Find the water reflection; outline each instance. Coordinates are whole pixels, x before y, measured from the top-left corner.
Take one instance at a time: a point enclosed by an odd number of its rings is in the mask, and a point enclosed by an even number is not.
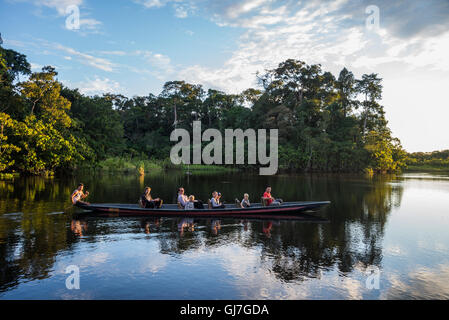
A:
[[[422,267],[409,273],[407,279],[401,279],[394,275],[390,280],[394,285],[388,290],[384,294],[382,298],[389,299],[438,299],[445,300],[449,299],[449,265],[439,265],[434,268],[428,268]]]
[[[264,234],[268,237],[266,238],[271,238],[271,229],[273,224],[274,223],[270,221],[268,222],[264,222],[263,225],[263,229],[262,229]]]
[[[183,237],[184,233],[185,228],[186,229],[191,232],[193,232],[195,229],[194,219],[190,218],[184,218],[186,219],[182,219],[178,224],[178,231],[180,236]]]
[[[144,231],[145,234],[149,234],[151,233],[151,229],[153,229],[153,231],[157,230],[158,227],[159,229],[161,219],[159,218],[152,218],[148,219],[142,219],[141,223],[141,227]]]
[[[211,229],[214,235],[218,235],[218,231],[221,229],[221,221],[219,220],[212,220],[211,225]]]
[[[124,175],[89,175],[65,178],[46,179],[34,177],[17,179],[8,182],[0,181],[0,292],[9,292],[26,282],[51,278],[56,259],[69,254],[82,255],[82,243],[89,243],[100,251],[100,243],[116,241],[139,241],[143,239],[157,243],[157,254],[178,258],[188,257],[194,253],[234,246],[257,253],[258,266],[269,269],[271,280],[283,283],[301,283],[309,279],[320,279],[323,272],[338,270],[339,274],[348,275],[355,270],[363,270],[371,266],[382,267],[383,251],[382,242],[390,212],[401,205],[403,189],[394,176],[371,179],[355,176],[319,175],[263,177],[237,174],[220,176],[215,175],[187,176],[177,172],[143,177]],[[328,219],[329,223],[324,223],[320,220],[303,222],[285,221],[261,221],[197,219],[98,217],[76,213],[71,207],[69,197],[75,185],[82,181],[90,191],[92,202],[123,202],[134,203],[143,185],[151,185],[166,203],[175,201],[177,187],[184,185],[200,199],[206,199],[211,190],[219,190],[229,202],[246,192],[256,199],[266,185],[271,185],[274,192],[286,201],[299,200],[330,200],[333,204],[320,214]],[[93,269],[90,273],[94,282],[101,270]],[[135,259],[146,259],[151,252],[143,252]],[[122,281],[127,277],[127,269],[123,266]],[[50,294],[42,287],[42,296]],[[51,214],[65,209],[65,214]],[[116,256],[118,265],[121,258]]]
[[[71,225],[71,231],[72,231],[74,235],[82,237],[83,235],[83,231],[86,231],[87,229],[87,222],[78,220],[72,220]]]

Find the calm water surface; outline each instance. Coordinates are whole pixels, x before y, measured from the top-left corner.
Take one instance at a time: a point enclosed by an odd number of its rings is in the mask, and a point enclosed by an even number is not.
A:
[[[194,174],[189,176],[176,171],[138,177],[133,174],[81,174],[77,177],[48,179],[32,177],[0,182],[0,299],[416,299],[449,299],[449,174],[405,174],[371,179],[361,176],[337,175],[283,175],[272,177],[236,174]],[[268,183],[274,188],[272,194],[285,200],[330,200],[333,204],[313,215],[323,218],[304,222],[223,220],[200,219],[190,220],[164,218],[98,217],[71,207],[69,196],[80,180],[91,193],[90,202],[120,202],[135,203],[144,186],[151,185],[153,196],[160,196],[167,203],[174,203],[176,188],[183,185],[188,193],[205,200],[214,189],[222,192],[228,203],[248,192],[251,200],[257,201]],[[80,290],[66,289],[66,267],[77,265],[80,271]]]

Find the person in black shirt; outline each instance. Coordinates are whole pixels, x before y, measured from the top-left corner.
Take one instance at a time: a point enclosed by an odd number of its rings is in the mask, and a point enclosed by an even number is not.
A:
[[[162,200],[159,198],[153,199],[151,195],[151,189],[150,187],[146,187],[143,194],[142,193],[141,200],[140,198],[143,207],[146,208],[160,208],[162,204]]]

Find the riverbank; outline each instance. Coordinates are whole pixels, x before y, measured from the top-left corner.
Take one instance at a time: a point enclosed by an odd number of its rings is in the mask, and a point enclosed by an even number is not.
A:
[[[410,165],[403,171],[408,172],[449,172],[449,167],[443,167],[428,165]]]
[[[173,164],[169,159],[162,160],[150,159],[129,159],[121,157],[112,157],[114,158],[109,158],[98,163],[93,166],[86,166],[81,169],[99,169],[103,171],[118,172],[134,172],[141,174],[162,170],[174,169],[188,171],[232,172],[238,171],[238,169],[230,167],[218,165],[193,164],[189,165],[182,164],[178,165]]]
[[[159,160],[157,159],[149,159],[121,157],[111,157],[96,163],[90,163],[77,167],[72,171],[90,171],[90,170],[107,172],[134,173],[137,175],[142,175],[148,173],[153,173],[165,170],[182,170],[188,172],[193,172],[197,173],[206,172],[210,173],[215,172],[237,172],[240,170],[250,171],[258,169],[250,167],[243,168],[220,165],[193,164],[189,165],[182,164],[178,165],[173,164],[170,159]],[[402,172],[449,172],[449,166],[425,164],[419,165],[411,164],[406,168]],[[280,166],[277,174],[294,173],[304,173],[304,171]],[[19,177],[20,173],[17,172],[13,173],[0,173],[0,179],[5,180]],[[358,173],[363,174],[367,174],[371,176],[380,174],[366,168],[364,171]],[[310,171],[311,174],[331,173],[333,172],[315,171]],[[43,176],[50,176],[55,173],[49,171]],[[353,174],[358,172],[340,172]]]
[[[15,178],[20,177],[20,174],[18,173],[0,173],[0,179],[3,180],[7,180]]]

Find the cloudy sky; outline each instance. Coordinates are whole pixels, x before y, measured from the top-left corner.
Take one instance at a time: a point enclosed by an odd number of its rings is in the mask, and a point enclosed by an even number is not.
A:
[[[164,82],[170,80],[184,80],[231,93],[237,93],[249,87],[257,87],[256,72],[273,67],[287,58],[301,59],[309,64],[318,63],[337,76],[342,67],[348,67],[358,78],[364,73],[378,73],[384,80],[383,104],[392,130],[408,151],[427,151],[449,149],[449,105],[447,95],[449,80],[449,0],[400,1],[350,0],[327,1],[223,0],[118,0],[111,1],[87,0],[0,0],[0,30],[4,42],[3,46],[26,54],[35,72],[45,65],[55,66],[63,83],[90,95],[111,92],[121,93],[130,97],[134,95],[159,94]],[[74,22],[74,5],[80,10],[79,29]]]

